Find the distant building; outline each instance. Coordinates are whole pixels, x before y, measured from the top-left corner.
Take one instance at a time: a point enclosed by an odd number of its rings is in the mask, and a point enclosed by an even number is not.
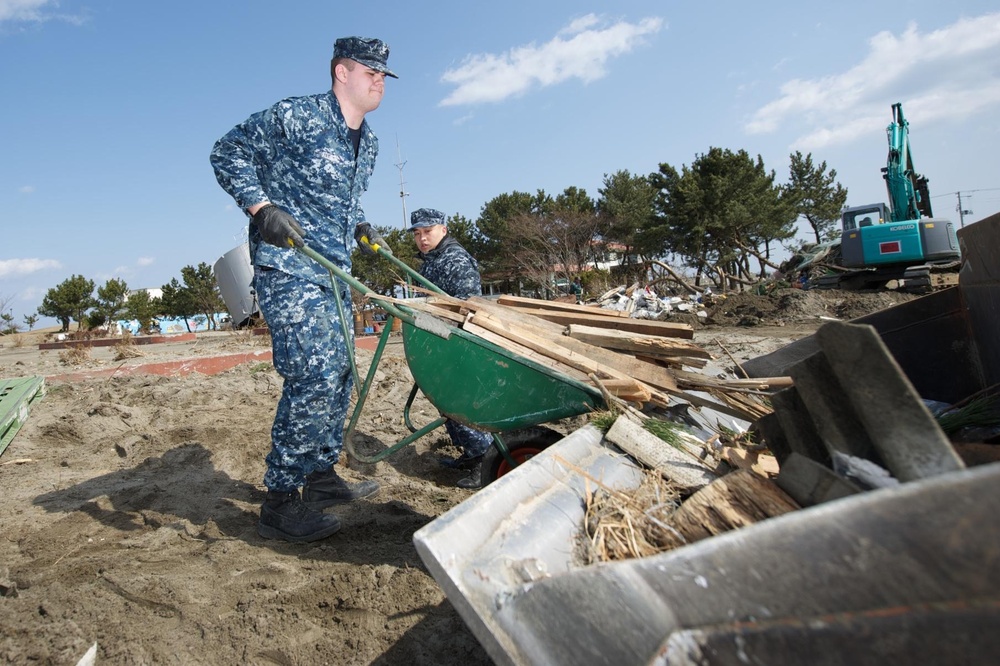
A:
[[[162,299],[163,293],[162,288],[158,287],[152,288],[142,288],[131,290],[129,292],[129,296],[134,293],[145,291],[149,295],[150,299]]]

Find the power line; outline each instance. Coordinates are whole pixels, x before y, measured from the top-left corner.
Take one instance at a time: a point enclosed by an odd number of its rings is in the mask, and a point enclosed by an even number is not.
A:
[[[929,198],[937,198],[945,196],[950,196],[960,194],[970,194],[978,192],[991,191],[1000,191],[1000,188],[980,188],[982,189],[967,190],[959,192],[950,192],[941,194],[933,195]]]
[[[965,194],[967,198],[971,198],[973,193],[979,192],[1000,191],[1000,188],[981,188],[973,190],[951,192],[932,196],[932,198],[955,195],[957,198],[956,212],[958,213],[960,222],[960,228],[964,228],[965,215],[972,215],[974,211],[964,208],[961,195]]]

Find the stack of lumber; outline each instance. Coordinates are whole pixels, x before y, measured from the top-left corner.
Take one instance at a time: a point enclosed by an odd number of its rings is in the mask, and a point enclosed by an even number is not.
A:
[[[694,330],[687,324],[629,318],[627,313],[589,306],[502,295],[498,301],[477,297],[464,300],[434,294],[421,303],[406,302],[410,309],[430,314],[483,339],[582,382],[598,387],[610,403],[668,408],[682,400],[695,407],[706,407],[752,422],[771,411],[756,393],[771,389],[772,379],[728,380],[703,375],[683,368],[702,368],[711,357],[710,353],[692,342]],[[772,381],[782,385],[786,378]]]

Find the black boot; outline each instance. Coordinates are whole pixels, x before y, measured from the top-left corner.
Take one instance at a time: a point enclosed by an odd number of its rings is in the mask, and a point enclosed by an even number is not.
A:
[[[308,507],[302,500],[298,490],[290,492],[269,491],[262,505],[257,530],[259,535],[268,539],[277,539],[295,542],[309,542],[325,538],[337,532],[341,528],[340,520],[332,514],[326,514]]]
[[[466,489],[479,489],[483,487],[482,476],[482,457],[480,456],[478,462],[473,466],[469,475],[459,480],[456,484],[458,487]]]
[[[440,462],[443,466],[454,469],[469,470],[473,469],[475,465],[482,461],[482,455],[474,456],[469,455],[464,450],[458,458],[441,460]]]
[[[333,466],[329,470],[322,472],[315,472],[307,476],[305,485],[302,492],[302,498],[306,505],[313,509],[322,509],[336,504],[345,503],[369,497],[377,493],[380,487],[376,481],[369,479],[356,483],[350,483],[339,476]]]

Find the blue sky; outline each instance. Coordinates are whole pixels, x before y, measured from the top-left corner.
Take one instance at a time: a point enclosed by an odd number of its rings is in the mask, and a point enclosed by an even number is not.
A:
[[[714,2],[539,0],[346,3],[314,0],[179,0],[157,3],[129,0],[0,0],[0,193],[4,218],[0,240],[0,300],[20,323],[37,308],[46,290],[78,273],[100,284],[116,276],[133,288],[159,286],[180,275],[181,266],[213,262],[242,241],[246,220],[215,181],[207,156],[215,140],[237,123],[281,98],[327,90],[333,40],[346,34],[380,37],[391,46],[389,65],[401,78],[389,80],[382,106],[367,117],[381,141],[380,156],[364,204],[370,222],[401,227],[404,208],[434,207],[475,220],[485,202],[502,193],[542,189],[554,195],[573,185],[597,197],[604,175],[623,170],[646,175],[665,162],[679,168],[714,146],[750,152],[786,180],[789,152],[800,150],[836,169],[853,205],[887,200],[881,174],[887,151],[885,132],[893,102],[903,102],[917,171],[929,177],[935,215],[958,220],[956,191],[962,193],[967,225],[1000,209],[1000,7],[987,1]]]

